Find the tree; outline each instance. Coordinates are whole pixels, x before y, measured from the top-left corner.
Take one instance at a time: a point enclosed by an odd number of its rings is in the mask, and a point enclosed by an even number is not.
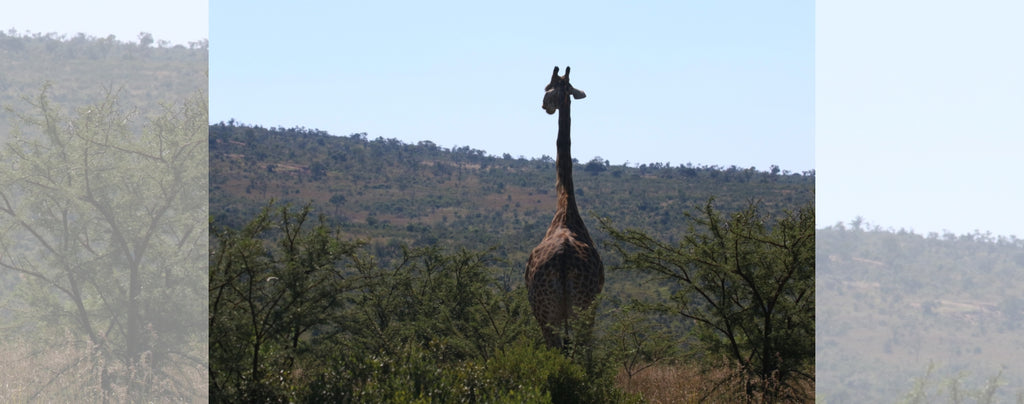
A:
[[[152,34],[147,32],[140,32],[138,36],[139,42],[140,47],[144,48],[148,48],[154,41]]]
[[[654,307],[667,314],[679,315],[693,322],[693,329],[707,358],[714,359],[724,356],[737,363],[748,378],[744,383],[748,397],[762,397],[768,400],[807,399],[794,396],[805,390],[797,386],[803,382],[813,382],[814,338],[814,211],[812,203],[773,222],[756,202],[727,218],[713,209],[712,199],[696,214],[686,214],[692,223],[679,245],[670,245],[637,230],[618,230],[602,219],[602,226],[612,238],[612,248],[623,257],[619,268],[653,274],[674,284],[675,290],[669,303],[654,303]]]
[[[345,204],[346,200],[345,196],[342,194],[333,194],[329,200],[329,203],[335,207],[335,217],[339,214],[340,207]]]
[[[79,382],[83,391],[95,391],[97,401],[191,400],[201,386],[190,385],[189,373],[206,366],[206,338],[203,317],[207,283],[199,270],[205,267],[207,186],[206,157],[207,114],[206,95],[199,93],[179,106],[166,106],[162,114],[139,124],[137,114],[118,107],[118,91],[108,90],[100,102],[80,108],[69,116],[50,101],[46,85],[37,99],[29,100],[30,112],[10,111],[17,115],[15,137],[0,153],[0,256],[0,268],[21,275],[18,287],[26,309],[5,337],[34,343],[39,350],[51,349],[54,344],[84,344],[79,358],[63,369],[53,369],[51,383],[75,366],[97,369]]]
[[[325,164],[319,161],[316,161],[311,164],[309,168],[313,181],[319,181],[325,178],[327,173],[327,168]]]
[[[211,394],[213,401],[230,401],[229,397],[250,402],[265,402],[280,399],[280,389],[272,384],[315,361],[318,353],[310,348],[310,334],[315,328],[325,326],[342,306],[343,293],[354,286],[354,278],[340,272],[343,262],[358,260],[354,254],[360,243],[342,241],[327,227],[323,216],[314,224],[309,217],[311,209],[309,205],[296,212],[287,205],[274,209],[271,202],[260,214],[241,230],[210,228],[216,242],[210,252],[209,326],[211,345],[210,381],[213,387]],[[265,242],[269,234],[277,235],[273,244]]]
[[[595,157],[589,162],[584,166],[584,171],[589,173],[592,175],[596,175],[602,172],[607,170],[608,163],[600,157]]]

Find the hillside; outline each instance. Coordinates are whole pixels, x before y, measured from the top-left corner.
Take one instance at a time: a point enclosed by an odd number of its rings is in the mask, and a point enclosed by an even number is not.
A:
[[[914,389],[914,379],[924,379],[930,366],[934,366],[925,389],[930,398],[924,401],[949,401],[952,380],[959,378],[961,392],[981,390],[997,374],[1000,382],[995,402],[1011,402],[1024,392],[1024,367],[1018,359],[1024,356],[1024,336],[1020,333],[1024,313],[1024,281],[1020,276],[1024,267],[1024,240],[978,233],[964,235],[942,234],[917,235],[912,232],[885,230],[858,221],[849,227],[835,226],[817,230],[816,291],[817,295],[816,362],[820,397],[831,403],[896,402]]]
[[[326,215],[350,236],[386,245],[435,245],[479,249],[494,248],[494,256],[520,267],[549,225],[555,204],[553,159],[547,156],[531,159],[493,156],[466,146],[446,149],[426,140],[412,146],[393,139],[371,138],[366,134],[334,136],[320,130],[272,128],[232,123],[210,125],[210,211],[216,223],[235,227],[253,217],[270,199],[300,205],[311,201],[316,211]],[[605,239],[594,216],[609,218],[615,226],[641,229],[674,241],[686,224],[684,214],[714,196],[718,210],[734,212],[756,199],[772,214],[796,209],[814,199],[814,173],[765,172],[735,167],[693,166],[671,167],[658,163],[633,167],[615,165],[598,158],[574,166],[578,205],[599,244]]]
[[[179,103],[195,93],[198,84],[205,92],[208,67],[208,50],[206,41],[192,43],[189,48],[181,45],[169,47],[161,40],[143,36],[138,43],[120,41],[113,37],[99,38],[79,34],[72,37],[57,34],[21,33],[12,30],[0,33],[0,122],[0,140],[7,138],[14,117],[6,108],[22,111],[28,108],[24,98],[36,99],[46,82],[52,85],[48,93],[52,102],[70,110],[96,102],[108,89],[121,91],[119,101],[124,106],[134,108],[144,115],[160,113],[163,105]]]
[[[736,168],[652,165],[617,166],[598,158],[574,166],[577,200],[607,267],[604,289],[592,321],[571,322],[570,343],[561,353],[544,347],[522,283],[527,256],[543,235],[555,210],[554,163],[548,156],[535,159],[490,156],[470,147],[441,148],[426,140],[415,145],[359,134],[337,137],[318,130],[266,128],[232,122],[209,126],[211,237],[210,303],[211,391],[213,401],[526,402],[759,402],[803,402],[813,398],[814,173],[795,175]],[[714,209],[700,210],[713,198]]]

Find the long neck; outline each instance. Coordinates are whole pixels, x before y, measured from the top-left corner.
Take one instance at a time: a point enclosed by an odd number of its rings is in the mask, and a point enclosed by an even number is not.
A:
[[[574,186],[572,176],[572,165],[570,131],[571,121],[569,103],[565,102],[559,109],[556,163],[556,178],[557,206],[553,226],[560,223],[571,227],[580,228],[586,231],[579,213],[574,194]]]

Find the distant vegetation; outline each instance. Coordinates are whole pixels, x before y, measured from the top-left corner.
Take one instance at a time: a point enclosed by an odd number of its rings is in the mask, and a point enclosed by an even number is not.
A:
[[[521,287],[527,254],[547,229],[555,204],[553,159],[492,156],[469,147],[442,148],[426,140],[415,145],[360,134],[338,137],[313,129],[266,128],[232,122],[210,125],[211,293],[211,388],[214,401],[460,401],[501,402],[762,401],[801,401],[813,397],[813,172],[793,174],[774,167],[767,172],[750,168],[656,164],[617,166],[597,157],[575,167],[578,201],[610,271],[592,336],[582,338],[565,354],[544,349]],[[711,300],[687,302],[695,290],[707,293],[716,281],[731,284],[728,292],[719,288]],[[722,304],[726,312],[700,311],[709,304]]]
[[[0,73],[0,122],[14,123],[14,116],[3,108],[24,106],[23,97],[35,98],[46,82],[53,84],[48,95],[55,104],[71,107],[85,106],[96,101],[105,88],[113,90],[122,89],[118,99],[122,106],[136,108],[139,112],[160,111],[163,103],[183,100],[192,95],[199,85],[205,91],[207,82],[208,42],[202,39],[185,45],[170,46],[167,42],[144,32],[139,34],[138,42],[133,42],[111,36],[100,38],[79,34],[71,36],[52,33],[20,33],[12,29],[0,34],[0,60],[4,60],[4,68]],[[11,128],[10,124],[0,125],[0,140],[7,138]]]
[[[411,145],[394,139],[372,138],[363,133],[337,137],[311,128],[269,128],[232,122],[210,125],[210,213],[217,222],[237,229],[259,212],[269,199],[301,205],[308,202],[351,237],[370,240],[379,249],[387,244],[436,245],[477,249],[495,248],[494,255],[515,265],[525,265],[529,252],[543,236],[555,208],[554,160],[547,156],[532,159],[492,156],[468,146],[443,148],[427,140]],[[750,168],[658,163],[633,166],[614,165],[598,156],[574,167],[578,203],[586,221],[593,226],[599,216],[617,225],[641,229],[672,242],[680,241],[688,221],[682,213],[701,206],[713,196],[718,210],[729,213],[745,209],[751,200],[758,200],[767,213],[776,215],[814,201],[814,172],[792,173],[773,167],[766,172]],[[598,244],[607,239],[604,233],[594,234]]]
[[[858,218],[849,223],[840,223],[817,231],[817,286],[818,300],[816,349],[819,398],[831,403],[896,402],[902,398],[909,402],[1000,402],[1021,402],[1024,398],[1024,367],[1020,360],[1024,343],[1024,277],[1024,240],[1011,236],[999,236],[979,232],[957,235],[951,233],[922,235],[904,230],[883,229]]]

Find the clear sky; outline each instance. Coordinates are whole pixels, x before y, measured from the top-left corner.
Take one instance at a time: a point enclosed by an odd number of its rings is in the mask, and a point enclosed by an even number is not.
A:
[[[140,32],[152,33],[155,40],[167,40],[172,45],[182,45],[208,38],[208,0],[143,1],[135,0],[10,0],[0,5],[0,30],[6,31],[13,28],[23,35],[27,32],[44,34],[54,32],[72,37],[79,33],[95,37],[115,35],[118,40],[126,42],[138,42]]]
[[[899,1],[872,0],[855,2],[833,1],[817,3],[816,100],[817,223],[819,227],[849,221],[858,215],[883,228],[912,229],[919,234],[948,231],[958,234],[978,231],[1024,238],[1024,64],[1024,2],[1007,0],[960,1]]]
[[[1024,188],[1019,161],[1024,149],[1024,25],[1024,3],[1016,0],[936,1],[707,2],[701,1],[615,5],[551,3],[413,5],[379,1],[358,5],[335,5],[331,2],[212,2],[208,13],[206,1],[64,1],[7,2],[0,14],[0,29],[116,37],[134,41],[142,30],[177,44],[209,37],[211,44],[211,121],[232,119],[265,126],[305,126],[343,135],[360,132],[412,142],[429,139],[445,147],[466,145],[495,154],[532,157],[554,154],[555,119],[540,110],[543,87],[553,66],[573,66],[572,80],[589,97],[574,104],[574,155],[584,161],[599,155],[615,164],[661,162],[769,167],[773,163],[791,171],[816,170],[818,227],[861,217],[884,228],[964,234],[975,230],[1024,237]]]
[[[571,81],[589,96],[573,104],[573,156],[585,162],[599,155],[614,164],[666,162],[748,167],[768,170],[771,164],[795,172],[814,169],[813,128],[813,1],[767,2],[754,0],[725,2],[689,1],[639,2],[547,1],[488,2],[480,1],[429,2],[211,1],[210,121],[230,120],[270,126],[319,128],[340,136],[363,131],[370,137],[396,138],[408,143],[430,140],[443,147],[468,146],[496,155],[535,157],[555,155],[556,119],[541,110],[542,93],[554,66],[572,66]]]

